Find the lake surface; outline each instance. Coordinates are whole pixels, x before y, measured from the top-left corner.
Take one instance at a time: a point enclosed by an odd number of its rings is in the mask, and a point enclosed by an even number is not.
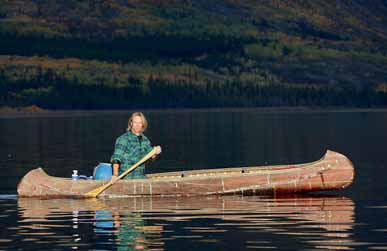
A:
[[[100,162],[108,162],[113,150],[115,139],[124,132],[130,111],[83,111],[33,114],[0,115],[0,246],[0,250],[36,249],[61,250],[252,250],[261,249],[304,250],[387,250],[387,149],[387,110],[336,111],[194,110],[168,110],[164,111],[144,111],[150,124],[146,133],[154,145],[161,145],[163,149],[162,155],[155,161],[147,165],[147,173],[182,170],[258,165],[301,163],[317,160],[329,149],[345,154],[355,165],[356,175],[354,184],[346,190],[315,195],[301,195],[286,197],[235,196],[194,198],[154,198],[75,200],[54,200],[20,199],[16,197],[16,186],[21,177],[34,167],[41,166],[51,175],[70,177],[73,169],[79,170],[80,174],[91,175],[94,167]]]

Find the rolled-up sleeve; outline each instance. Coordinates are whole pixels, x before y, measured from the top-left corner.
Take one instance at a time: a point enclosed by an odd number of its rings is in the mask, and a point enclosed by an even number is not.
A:
[[[113,155],[111,157],[111,162],[118,160],[120,162],[124,161],[123,160],[123,155],[125,151],[126,147],[126,143],[124,137],[118,137],[115,143],[115,147]]]

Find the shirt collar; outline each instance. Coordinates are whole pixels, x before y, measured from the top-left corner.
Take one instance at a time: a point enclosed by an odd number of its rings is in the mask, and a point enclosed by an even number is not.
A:
[[[144,135],[141,131],[140,135],[136,136],[138,135],[135,134],[130,130],[129,129],[128,134],[131,136],[136,137],[140,136],[144,137]]]

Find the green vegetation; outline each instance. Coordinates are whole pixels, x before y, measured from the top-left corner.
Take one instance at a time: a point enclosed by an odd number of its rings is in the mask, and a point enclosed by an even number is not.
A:
[[[46,108],[119,108],[142,107],[212,107],[235,106],[352,106],[364,107],[387,105],[387,36],[386,19],[387,5],[382,1],[360,3],[356,2],[329,4],[324,1],[264,1],[259,4],[235,1],[117,1],[51,1],[45,0],[21,1],[0,1],[0,106],[13,106],[36,105]]]

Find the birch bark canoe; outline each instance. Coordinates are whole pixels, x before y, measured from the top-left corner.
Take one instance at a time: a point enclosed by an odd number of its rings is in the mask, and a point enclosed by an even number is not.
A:
[[[241,167],[158,173],[147,175],[147,179],[140,179],[120,180],[100,194],[101,197],[136,197],[159,196],[192,196],[237,194],[252,195],[301,193],[331,190],[341,190],[351,185],[354,179],[354,167],[351,161],[345,156],[339,153],[328,150],[321,159],[310,163],[286,165]],[[27,173],[19,183],[17,189],[19,197],[62,198],[82,198],[84,194],[108,182],[107,181],[81,180],[74,181],[70,178],[65,178],[49,176],[41,167]]]

